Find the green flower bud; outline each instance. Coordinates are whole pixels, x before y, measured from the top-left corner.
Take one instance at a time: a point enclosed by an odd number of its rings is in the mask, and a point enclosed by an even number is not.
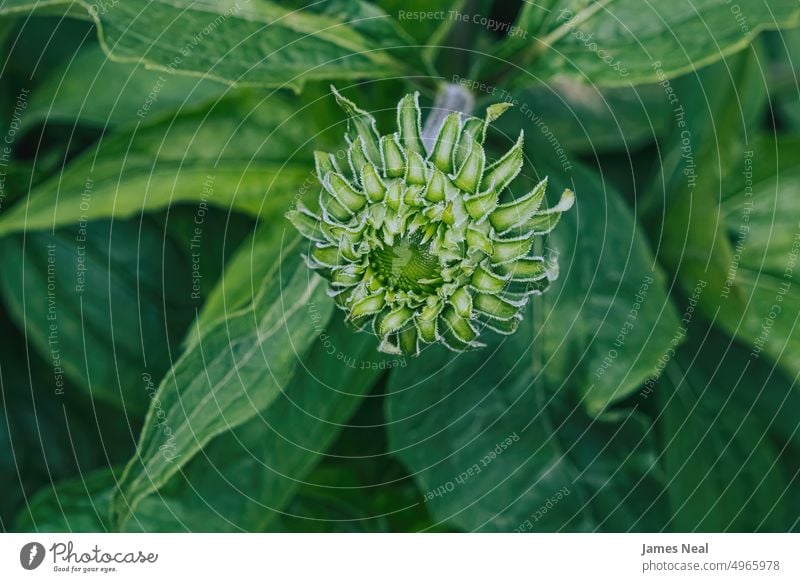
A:
[[[311,241],[311,250],[305,258],[309,266],[331,282],[329,292],[352,323],[381,337],[380,351],[395,354],[417,354],[424,344],[440,342],[457,351],[482,347],[479,337],[487,329],[503,334],[515,332],[530,295],[544,292],[558,273],[553,259],[533,255],[535,237],[546,235],[555,227],[561,214],[574,204],[574,193],[565,189],[557,206],[543,209],[547,179],[542,180],[529,194],[507,202],[507,189],[523,167],[523,134],[503,157],[492,163],[487,159],[483,145],[488,125],[510,106],[504,103],[490,106],[484,119],[453,113],[446,117],[428,153],[421,138],[421,116],[417,94],[406,95],[397,106],[397,133],[379,136],[374,118],[333,89],[336,99],[348,116],[348,160],[341,164],[330,154],[316,152],[316,172],[322,186],[317,213],[301,206],[288,214],[299,233]]]

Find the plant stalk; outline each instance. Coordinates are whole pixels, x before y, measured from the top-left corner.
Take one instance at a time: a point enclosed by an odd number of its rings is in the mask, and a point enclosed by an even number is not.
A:
[[[467,116],[471,115],[474,109],[475,103],[474,97],[468,89],[460,85],[449,83],[442,85],[437,94],[434,105],[429,114],[422,130],[421,138],[426,151],[430,154],[435,144],[435,140],[447,116],[454,111]]]

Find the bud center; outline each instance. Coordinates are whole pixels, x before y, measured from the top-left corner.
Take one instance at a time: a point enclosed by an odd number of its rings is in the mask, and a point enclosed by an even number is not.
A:
[[[417,237],[398,240],[392,247],[379,248],[371,253],[370,262],[379,279],[390,288],[396,290],[429,293],[435,291],[436,285],[428,280],[439,278],[441,268],[439,259],[434,255],[430,253],[428,247],[420,244]]]

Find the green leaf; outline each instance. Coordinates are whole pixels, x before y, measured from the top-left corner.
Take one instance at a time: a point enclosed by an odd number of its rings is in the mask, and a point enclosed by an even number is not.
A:
[[[800,133],[800,86],[798,82],[800,78],[800,61],[798,57],[800,53],[800,28],[769,33],[765,37],[769,49],[770,63],[767,70],[770,95],[779,118],[779,127],[783,125],[796,134]]]
[[[754,414],[754,401],[768,386],[755,384],[747,368],[752,362],[724,338],[707,341],[698,334],[667,366],[661,381],[654,389],[661,408],[659,419],[659,436],[664,446],[663,465],[670,484],[667,490],[672,509],[671,517],[663,524],[667,530],[722,532],[784,531],[793,524],[787,507],[788,493],[798,473],[787,475],[782,471],[797,463],[788,459],[780,462],[779,450],[766,432],[771,420],[765,423]]]
[[[453,14],[464,14],[469,0],[377,0],[375,3],[388,13],[418,44],[426,63],[432,64],[439,53],[449,46],[448,36],[459,22],[458,18],[452,18]],[[456,54],[455,58],[464,59],[464,53]],[[425,14],[424,18],[414,17],[420,14]]]
[[[234,0],[223,0],[213,3],[199,3],[192,0],[133,0],[105,4],[101,10],[84,2],[33,2],[29,0],[7,0],[0,9],[0,15],[27,13],[39,8],[61,4],[85,8],[97,25],[101,43],[112,59],[143,64],[157,70],[238,84],[300,89],[306,81],[382,77],[410,72],[408,64],[385,49],[399,44],[396,36],[382,37],[379,42],[365,36],[354,27],[328,17],[281,7],[278,3],[265,0],[245,3]]]
[[[375,359],[377,346],[374,338],[367,334],[356,334],[337,317],[328,327],[320,330],[318,342],[291,381],[269,406],[246,423],[216,437],[161,488],[142,499],[125,526],[126,531],[257,531],[283,529],[284,512],[298,487],[319,482],[313,478],[309,482],[305,476],[321,458],[375,382],[392,363]],[[108,475],[94,491],[90,486],[92,500],[88,502],[84,488],[78,492],[85,503],[62,516],[75,531],[99,531],[111,526],[106,523],[112,490],[117,482]],[[33,503],[29,518],[39,524],[62,518],[42,503]],[[70,503],[74,486],[68,484],[57,489],[58,497]],[[51,490],[38,496],[50,505],[57,505]],[[58,526],[39,527],[50,531],[69,531],[64,523]],[[103,525],[102,529],[93,522],[95,511]],[[330,348],[324,346],[336,346],[336,353],[330,354]]]
[[[41,122],[80,123],[94,125],[105,128],[133,124],[177,110],[192,110],[200,104],[220,96],[228,89],[227,85],[209,80],[171,75],[148,69],[142,65],[115,62],[109,59],[98,44],[91,44],[83,47],[75,56],[51,72],[46,80],[33,92],[24,117],[24,128],[28,129],[33,125]]]
[[[101,462],[107,454],[116,455],[121,442],[113,439],[107,443],[108,451],[105,456],[96,444],[98,433],[96,427],[104,421],[108,412],[104,407],[99,412],[103,418],[80,414],[90,407],[85,399],[76,398],[78,391],[69,385],[61,396],[55,393],[55,378],[49,366],[26,346],[24,337],[14,329],[12,324],[0,309],[0,332],[3,338],[3,348],[0,352],[0,480],[4,483],[3,495],[0,499],[0,532],[13,531],[12,518],[38,489],[55,481],[72,476],[85,467]],[[119,422],[119,418],[114,416],[114,422]]]
[[[576,211],[564,215],[548,244],[559,251],[560,276],[543,298],[544,308],[540,335],[547,363],[544,373],[552,383],[566,379],[575,383],[583,397],[582,402],[590,414],[596,414],[628,395],[649,377],[657,375],[663,354],[680,344],[682,337],[679,317],[668,295],[665,277],[655,260],[645,237],[630,210],[611,185],[600,181],[592,172],[576,164],[568,183],[556,168],[548,173],[556,191],[568,186],[576,192]]]
[[[593,155],[610,152],[630,152],[666,134],[669,129],[672,112],[662,88],[657,85],[643,85],[631,88],[605,88],[585,85],[569,81],[553,81],[545,87],[537,86],[529,87],[519,92],[505,94],[502,99],[514,103],[514,109],[494,124],[509,135],[516,135],[521,124],[526,127],[526,139],[532,139],[534,134],[539,134],[549,140],[549,147],[560,147],[571,152]],[[494,97],[500,97],[499,91]]]
[[[545,34],[557,26],[560,9],[575,4],[577,0],[539,0],[535,2],[524,1],[513,25],[515,29],[506,31],[506,37],[493,45],[491,52],[494,58],[514,62],[518,54],[531,49],[531,44],[535,43],[537,38]]]
[[[309,475],[275,526],[279,531],[306,532],[414,532],[429,528],[439,531],[445,528],[434,527],[413,479],[390,452],[385,427],[383,385],[366,398],[318,465]]]
[[[726,236],[724,243],[730,250],[731,261],[723,285],[721,298],[709,297],[705,307],[710,310],[716,301],[723,304],[728,297],[733,305],[745,303],[746,313],[738,313],[731,309],[719,309],[717,322],[752,345],[751,358],[756,358],[763,352],[782,366],[793,376],[800,372],[800,337],[797,333],[797,315],[800,310],[800,292],[797,288],[797,265],[800,252],[800,204],[796,194],[800,185],[800,141],[797,137],[775,138],[771,136],[763,136],[752,142],[752,149],[745,156],[744,168],[752,170],[752,178],[747,178],[743,185],[732,176],[724,184],[738,186],[733,193],[726,195],[720,206],[722,231]]]
[[[281,251],[281,241],[288,224],[282,215],[266,219],[264,223],[242,243],[238,251],[225,266],[224,275],[208,296],[194,324],[190,329],[185,342],[188,345],[195,343],[219,321],[231,316],[238,311],[250,307],[266,274],[277,259]]]
[[[318,334],[305,306],[310,303],[319,304],[320,317],[325,320],[333,308],[332,302],[326,301],[324,280],[310,274],[299,258],[295,242],[282,244],[281,258],[274,263],[252,307],[218,324],[196,344],[190,346],[161,383],[148,413],[136,455],[126,467],[113,506],[115,521],[124,525],[143,497],[159,489],[216,436],[244,424],[277,399]]]
[[[699,106],[685,122],[691,129],[689,149],[682,145],[682,129],[676,128],[674,137],[665,149],[669,152],[663,175],[659,175],[651,191],[651,198],[667,198],[663,233],[653,233],[661,239],[660,258],[675,274],[687,294],[702,280],[708,285],[699,298],[699,309],[714,323],[752,346],[751,358],[766,356],[778,362],[792,377],[800,371],[800,340],[795,331],[800,295],[795,288],[798,228],[800,213],[794,194],[798,184],[797,145],[793,139],[757,138],[767,98],[761,70],[761,58],[755,52],[739,56],[726,66],[707,71],[700,81],[689,79],[675,87],[681,100],[706,93],[710,109]],[[661,209],[657,207],[652,214],[659,215]]]
[[[660,82],[662,77],[671,78],[698,69],[744,48],[764,29],[789,28],[800,24],[800,7],[795,0],[743,0],[733,3],[726,0],[681,0],[643,4],[638,0],[562,0],[552,5],[551,15],[544,23],[533,9],[522,13],[528,20],[522,23],[523,30],[528,33],[526,43],[519,40],[512,45],[513,57],[506,46],[498,55],[528,70],[516,75],[515,83],[547,82],[558,77],[567,77],[579,82],[608,86],[626,86],[633,84]],[[483,67],[490,70],[498,67],[497,61],[488,58]]]
[[[115,484],[118,482],[120,470],[114,468],[106,468],[87,472],[77,477],[43,489],[31,498],[29,504],[17,515],[14,531],[45,532],[49,533],[58,532],[83,533],[114,532],[113,525],[108,518]],[[137,512],[137,520],[128,531],[134,532],[144,531],[135,527],[145,522],[148,526],[147,531],[162,531],[170,527],[175,514],[165,513],[162,504],[143,503]],[[172,511],[178,511],[181,507],[174,507]]]
[[[279,531],[303,533],[365,533],[414,532],[433,527],[412,479],[399,477],[396,482],[382,483],[380,487],[371,486],[360,479],[358,473],[366,461],[339,461],[317,467],[308,479],[314,484],[302,486],[279,522]],[[445,528],[432,528],[438,531]]]
[[[720,208],[725,229],[731,242],[740,240],[740,224],[743,211],[747,207],[747,233],[743,237],[747,243],[738,248],[739,266],[751,272],[751,276],[758,274],[779,278],[783,276],[787,260],[795,245],[800,219],[800,200],[794,194],[800,187],[800,136],[782,136],[758,135],[751,144],[752,159],[746,163],[752,172],[744,182],[731,180],[729,184],[733,189],[723,194]]]
[[[16,519],[15,530],[21,532],[105,532],[112,531],[107,518],[112,489],[115,478],[114,473],[108,469],[101,469],[61,483],[57,486],[44,489],[31,498],[29,504]]]
[[[339,316],[327,321],[318,305],[308,305],[308,313],[320,338],[280,396],[254,418],[240,427],[214,438],[209,445],[161,489],[145,499],[148,504],[165,504],[163,513],[176,516],[164,529],[177,532],[195,522],[198,529],[218,531],[258,531],[282,526],[275,522],[306,474],[327,448],[360,401],[387,367],[372,364],[378,348],[373,337],[345,327]],[[218,322],[251,308],[259,284],[280,257],[282,237],[288,222],[281,216],[269,219],[242,245],[226,267],[225,274],[207,300],[185,343],[189,346],[200,344]],[[148,531],[151,525],[137,516],[138,527]]]
[[[112,217],[123,218],[186,201],[266,215],[286,212],[291,197],[301,190],[309,191],[313,180],[311,154],[305,143],[312,134],[313,121],[309,115],[298,115],[297,104],[278,94],[266,97],[247,91],[215,103],[209,109],[186,114],[155,124],[138,126],[131,131],[103,138],[96,148],[74,161],[60,174],[34,188],[29,196],[0,216],[0,235],[22,230],[53,228],[78,221]]]
[[[180,508],[165,529],[174,531],[187,528],[193,531],[274,531],[282,527],[280,520],[298,488],[309,482],[307,475],[320,460],[326,458],[326,451],[379,377],[392,362],[378,357],[376,340],[370,334],[358,333],[344,324],[338,313],[327,325],[320,318],[314,341],[291,380],[269,404],[244,424],[217,436],[168,483],[146,499],[148,506],[164,504],[164,513],[169,515],[172,505]],[[304,306],[306,318],[325,317],[324,304],[311,303]],[[262,382],[248,386],[248,395],[262,388]],[[143,530],[150,527],[146,520],[133,516]]]
[[[592,419],[585,415],[560,384],[549,384],[541,373],[532,372],[532,362],[541,358],[530,309],[516,334],[495,341],[481,351],[453,355],[445,350],[424,351],[411,369],[393,372],[387,394],[387,417],[390,446],[414,477],[434,517],[468,531],[572,531],[648,529],[659,523],[659,506],[650,504],[660,489],[652,474],[655,457],[647,426],[636,412]]]
[[[282,512],[311,469],[319,460],[375,382],[393,362],[376,359],[376,340],[367,334],[357,334],[343,324],[339,317],[326,328],[320,328],[318,342],[291,381],[268,407],[244,424],[216,437],[162,487],[142,499],[125,526],[126,531],[259,531],[282,527]],[[116,482],[109,479],[93,494],[93,501],[76,510],[76,515],[66,512],[78,525],[71,524],[74,530],[92,523],[92,508],[105,520],[110,494]],[[52,518],[46,509],[34,504],[30,518],[40,521]],[[319,314],[320,306],[309,306],[309,313]],[[97,526],[87,525],[86,531],[97,531]],[[63,526],[52,529],[64,530]]]
[[[177,346],[195,311],[192,301],[192,273],[186,250],[189,242],[165,236],[164,229],[153,217],[134,222],[92,222],[52,233],[33,233],[0,239],[0,248],[5,262],[0,274],[0,289],[5,303],[18,326],[25,331],[29,342],[53,368],[55,377],[71,379],[94,398],[122,406],[134,415],[145,412],[149,399],[144,374],[158,379],[171,365],[171,350]],[[205,274],[211,276],[210,260]]]
[[[139,507],[161,507],[159,521],[152,524],[138,508],[127,525],[127,529],[150,531],[181,531],[185,529],[208,531],[259,531],[283,526],[275,522],[306,474],[322,455],[366,393],[387,367],[373,360],[377,353],[376,341],[370,335],[358,333],[344,326],[340,318],[326,319],[327,306],[309,304],[306,311],[319,338],[291,381],[267,407],[242,425],[213,438],[180,472],[143,499]],[[288,222],[280,215],[265,221],[257,232],[241,245],[226,267],[225,274],[209,297],[184,343],[191,349],[200,349],[217,324],[252,310],[258,287],[279,259],[282,251],[281,240]],[[271,382],[266,376],[261,384]]]

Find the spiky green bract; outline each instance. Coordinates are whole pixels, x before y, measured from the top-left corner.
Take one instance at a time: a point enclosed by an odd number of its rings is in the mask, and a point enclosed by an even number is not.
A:
[[[509,107],[506,103],[490,106],[484,120],[455,113],[447,116],[429,153],[421,142],[421,116],[417,94],[406,95],[397,106],[397,132],[380,136],[374,118],[332,89],[337,100],[348,116],[347,156],[316,152],[316,173],[323,187],[316,213],[302,206],[288,213],[290,220],[313,245],[306,259],[310,267],[330,281],[330,293],[352,323],[371,330],[381,338],[380,350],[391,354],[417,354],[424,344],[440,342],[457,351],[483,346],[478,337],[487,328],[506,335],[515,332],[530,295],[543,292],[558,272],[554,261],[533,254],[534,238],[548,234],[575,200],[572,192],[566,189],[556,207],[543,208],[546,178],[525,196],[501,204],[505,191],[523,166],[523,133],[509,152],[493,163],[488,162],[483,146],[487,125]]]

